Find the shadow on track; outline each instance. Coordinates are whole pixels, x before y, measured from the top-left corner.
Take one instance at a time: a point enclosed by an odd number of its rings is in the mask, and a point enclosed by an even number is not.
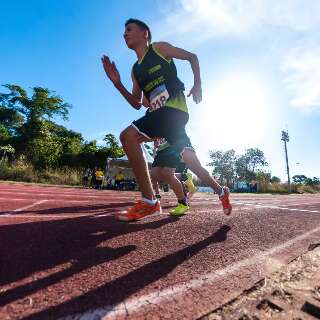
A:
[[[120,203],[98,204],[88,204],[84,206],[68,206],[51,208],[47,208],[39,210],[25,210],[18,212],[14,212],[15,215],[23,216],[25,214],[29,214],[48,215],[52,214],[56,215],[61,214],[70,214],[75,213],[73,214],[86,213],[91,214],[101,209],[104,213],[113,212],[118,208],[126,207],[130,206],[134,204],[134,202],[122,202]],[[9,211],[4,211],[0,213],[1,214],[7,214]]]
[[[61,304],[23,318],[26,320],[45,319],[50,318],[54,319],[74,313],[84,312],[90,309],[102,307],[107,305],[112,306],[120,303],[133,294],[148,285],[164,277],[179,265],[210,245],[227,240],[227,234],[231,228],[227,225],[223,225],[220,229],[205,239],[185,248],[154,261],[134,270],[127,274],[80,296],[72,299]]]
[[[98,247],[100,243],[119,236],[144,230],[160,228],[169,223],[174,223],[179,218],[170,217],[142,224],[127,224],[118,222],[112,216],[96,217],[83,217],[53,221],[37,222],[0,226],[0,237],[1,241],[0,254],[0,286],[18,281],[40,271],[44,271],[66,263],[72,264],[69,269],[57,272],[45,278],[33,281],[29,284],[23,285],[7,291],[0,298],[0,305],[4,305],[18,299],[35,292],[93,266],[116,259],[134,250],[136,246],[132,245],[116,248],[105,248]]]

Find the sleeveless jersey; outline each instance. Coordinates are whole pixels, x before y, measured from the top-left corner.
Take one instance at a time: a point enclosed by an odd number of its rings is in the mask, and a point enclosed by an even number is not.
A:
[[[158,109],[163,106],[175,108],[185,112],[189,112],[188,111],[184,94],[184,84],[179,79],[177,75],[177,70],[175,65],[173,59],[168,60],[159,53],[151,43],[143,58],[135,63],[132,70],[135,78],[137,82],[147,99],[149,100],[152,110]]]

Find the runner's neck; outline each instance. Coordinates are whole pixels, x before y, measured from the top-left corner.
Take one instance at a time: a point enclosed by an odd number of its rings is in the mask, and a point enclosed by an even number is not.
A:
[[[145,45],[142,45],[136,48],[135,51],[138,59],[140,62],[148,50],[149,48],[149,46],[144,44]]]

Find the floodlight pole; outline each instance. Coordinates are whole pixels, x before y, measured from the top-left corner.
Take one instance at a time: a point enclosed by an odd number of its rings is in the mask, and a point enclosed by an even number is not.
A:
[[[288,191],[290,194],[291,190],[290,175],[289,169],[288,156],[287,147],[286,143],[289,142],[289,137],[288,132],[284,131],[282,131],[282,135],[281,139],[284,143],[285,152],[286,162],[286,167],[288,179]]]

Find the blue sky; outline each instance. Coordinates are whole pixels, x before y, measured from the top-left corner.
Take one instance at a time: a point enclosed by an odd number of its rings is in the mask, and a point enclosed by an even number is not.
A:
[[[68,122],[59,122],[71,129],[82,133],[86,140],[96,139],[101,140],[106,133],[119,134],[123,128],[142,115],[144,111],[136,111],[129,106],[108,81],[101,66],[100,56],[107,53],[116,62],[125,85],[130,88],[130,70],[136,58],[133,52],[127,49],[122,37],[124,21],[131,17],[139,18],[150,25],[154,41],[166,41],[196,53],[199,57],[203,84],[203,102],[197,106],[189,100],[190,113],[191,117],[187,129],[201,161],[205,164],[209,161],[208,150],[234,148],[240,155],[246,148],[257,147],[264,151],[272,174],[285,179],[285,166],[283,148],[280,138],[281,130],[288,129],[290,138],[288,147],[291,174],[304,174],[311,177],[320,175],[320,32],[320,2],[308,0],[201,0],[178,0],[167,2],[152,0],[137,1],[75,0],[56,1],[52,0],[0,1],[0,84],[15,83],[27,88],[43,86],[55,91],[73,106]],[[193,77],[188,63],[177,61],[179,76],[185,83],[187,90],[191,87]]]

